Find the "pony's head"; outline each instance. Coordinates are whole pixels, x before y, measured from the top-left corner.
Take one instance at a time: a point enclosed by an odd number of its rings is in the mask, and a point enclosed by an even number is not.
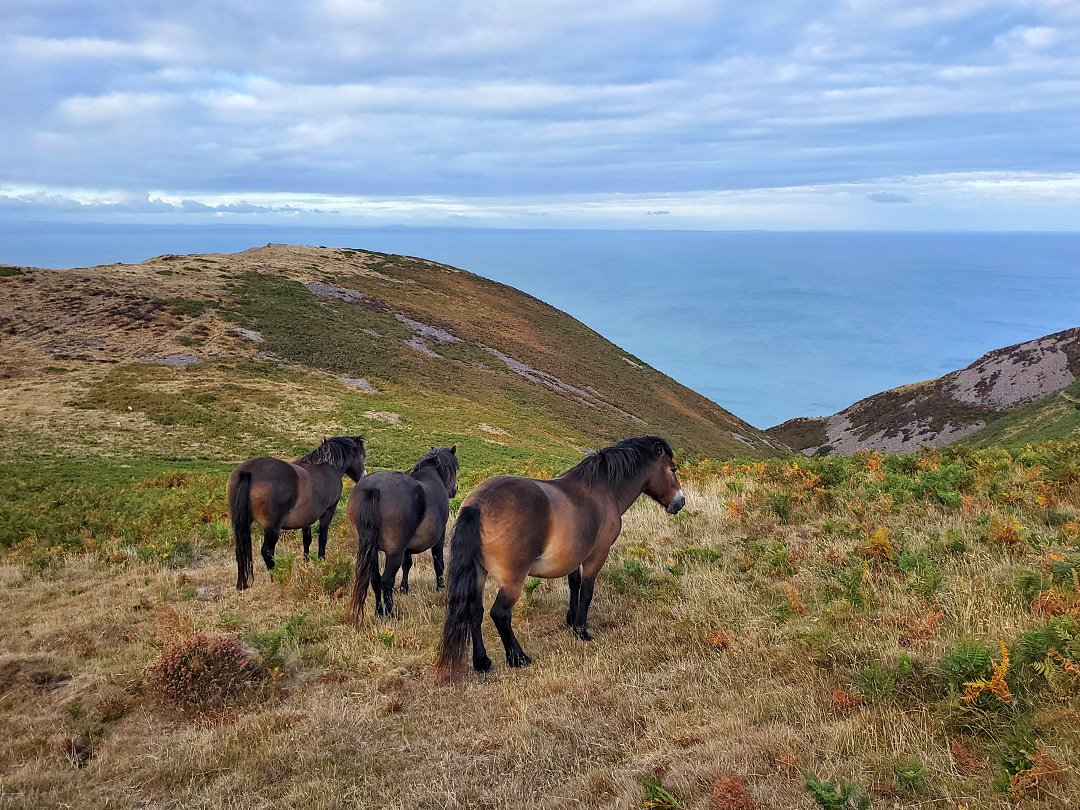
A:
[[[357,481],[365,474],[366,444],[363,436],[339,436],[325,439],[319,447],[297,461],[314,465],[327,464],[341,470],[342,474],[348,475],[352,480]]]
[[[415,464],[410,473],[414,473],[425,467],[431,467],[435,469],[445,486],[449,498],[455,497],[458,491],[457,476],[459,464],[456,454],[456,445],[438,448],[433,447],[422,457]]]
[[[344,472],[355,482],[365,475],[366,451],[366,442],[364,436],[359,436],[344,437],[352,440],[355,445],[349,458],[349,463]]]
[[[660,437],[642,437],[646,442],[651,462],[648,467],[648,475],[644,489],[645,494],[664,506],[667,512],[673,515],[679,512],[685,504],[685,498],[677,473],[678,468],[673,456],[673,452],[668,442]]]

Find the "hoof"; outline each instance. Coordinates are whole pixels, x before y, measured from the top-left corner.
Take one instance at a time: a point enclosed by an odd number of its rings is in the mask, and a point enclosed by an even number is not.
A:
[[[516,668],[521,668],[529,666],[532,662],[532,659],[522,651],[518,651],[520,652],[507,654],[507,662],[508,666]]]
[[[578,628],[574,627],[573,630],[575,636],[579,639],[586,642],[591,641],[593,637],[591,635],[585,627]]]
[[[439,591],[444,589],[444,579],[440,578],[436,580],[435,591]]]
[[[475,659],[473,663],[474,670],[481,672],[486,672],[490,671],[492,667],[492,663],[489,657],[485,655],[480,659]]]
[[[405,594],[409,593],[409,585],[403,581],[399,587],[400,593]]]
[[[568,610],[566,614],[566,622],[567,626],[573,628],[574,625],[572,612]]]

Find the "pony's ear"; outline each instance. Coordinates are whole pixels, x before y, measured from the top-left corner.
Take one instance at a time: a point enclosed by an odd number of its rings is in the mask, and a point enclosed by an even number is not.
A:
[[[661,442],[655,442],[654,449],[657,456],[661,456],[665,454],[664,448]]]
[[[455,445],[450,448],[450,453],[456,456],[456,445]]]

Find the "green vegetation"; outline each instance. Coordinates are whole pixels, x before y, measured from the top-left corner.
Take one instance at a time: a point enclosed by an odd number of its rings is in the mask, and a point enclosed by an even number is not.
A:
[[[1074,437],[1080,432],[1080,380],[1064,389],[1034,402],[1021,406],[1005,415],[963,440],[964,444],[972,447],[1013,446]]]
[[[0,265],[0,278],[24,275],[24,271],[18,267],[5,265]]]

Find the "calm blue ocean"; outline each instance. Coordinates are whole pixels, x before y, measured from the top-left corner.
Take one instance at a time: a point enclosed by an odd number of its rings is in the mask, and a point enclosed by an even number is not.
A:
[[[63,267],[139,261],[163,253],[233,252],[272,241],[360,248],[419,256],[454,265],[517,287],[566,311],[626,349],[757,426],[766,427],[795,416],[829,414],[879,390],[940,375],[963,366],[987,351],[1080,324],[1080,233],[830,233],[544,230],[391,229],[375,230],[201,226],[107,226],[54,224],[0,225],[0,263]]]

